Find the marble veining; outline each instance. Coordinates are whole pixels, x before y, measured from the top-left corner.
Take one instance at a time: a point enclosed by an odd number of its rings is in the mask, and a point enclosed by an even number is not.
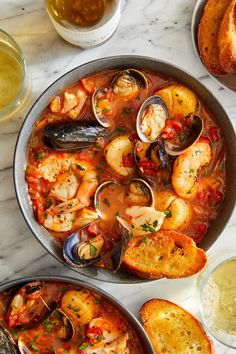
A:
[[[168,61],[184,69],[203,83],[218,99],[227,111],[234,127],[236,127],[236,113],[235,94],[222,87],[208,75],[196,56],[191,41],[190,24],[195,1],[189,0],[123,0],[121,21],[117,30],[110,40],[98,47],[85,50],[73,46],[66,42],[57,35],[44,8],[43,0],[1,0],[0,27],[14,37],[24,52],[28,65],[31,82],[31,96],[27,107],[9,122],[0,124],[0,268],[0,283],[23,276],[48,274],[57,275],[62,274],[86,279],[62,265],[46,252],[32,235],[22,217],[15,196],[12,174],[14,148],[18,132],[27,111],[36,98],[54,81],[66,72],[79,65],[91,60],[109,55],[128,54],[135,54],[144,55]],[[103,283],[89,279],[88,281],[102,288],[118,298],[123,304],[138,317],[139,309],[143,302],[153,297],[166,298],[179,304],[199,318],[199,309],[196,298],[196,276],[188,279],[176,280],[159,280],[144,284],[132,285],[118,285]],[[234,213],[224,231],[209,252],[220,252],[224,249],[236,248],[236,213]],[[217,354],[232,354],[236,351],[228,348],[213,339]]]

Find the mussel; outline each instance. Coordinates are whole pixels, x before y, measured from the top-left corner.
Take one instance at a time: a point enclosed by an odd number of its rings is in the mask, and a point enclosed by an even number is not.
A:
[[[176,156],[179,155],[185,151],[192,145],[196,142],[201,135],[203,131],[204,124],[202,118],[197,115],[192,115],[188,118],[187,122],[189,123],[185,126],[185,132],[184,130],[178,138],[178,142],[174,142],[171,140],[165,140],[164,145],[165,150],[168,154],[172,156]]]
[[[15,348],[9,333],[1,327],[0,328],[0,353],[3,354],[17,354],[17,352]]]
[[[114,247],[111,253],[111,257],[112,263],[113,272],[117,272],[121,265],[123,259],[129,242],[132,237],[132,231],[129,224],[123,218],[117,217],[117,222],[118,220],[119,224],[121,239],[119,243]]]
[[[97,144],[99,145],[102,141],[108,134],[108,130],[96,122],[80,121],[74,122],[67,122],[53,123],[46,126],[43,133],[44,143],[49,147],[55,150],[62,151],[74,151],[91,146]]]
[[[26,328],[33,325],[36,325],[46,317],[50,311],[52,311],[56,304],[53,299],[53,296],[56,290],[51,284],[46,284],[43,282],[32,282],[24,286],[16,293],[11,302],[6,316],[9,328],[14,328],[22,326]]]
[[[94,115],[99,123],[103,126],[103,127],[108,128],[111,126],[111,122],[109,120],[109,116],[112,112],[112,108],[109,100],[107,97],[108,88],[100,88],[94,91],[92,98],[92,107]]]
[[[137,141],[135,146],[134,153],[135,162],[138,168],[140,176],[145,177],[149,182],[157,181],[160,187],[169,183],[171,176],[171,158],[165,150],[163,141],[160,137],[156,142],[152,144],[141,141]]]
[[[40,326],[33,329],[32,336],[30,334],[31,331],[21,333],[18,339],[18,348],[21,354],[29,354],[33,352],[31,351],[32,345],[32,337],[34,338],[34,342],[35,348],[40,351],[40,349],[44,349],[45,345],[45,336],[48,336],[47,341],[48,346],[51,340],[52,342],[56,340],[60,341],[61,343],[65,343],[71,340],[74,335],[75,330],[70,319],[61,309],[57,308],[50,315]]]
[[[131,98],[136,98],[139,94],[140,87],[144,87],[142,88],[146,89],[148,88],[148,80],[146,76],[140,71],[136,69],[128,69],[121,71],[117,74],[116,74],[111,83],[111,86],[113,89],[114,94],[118,95],[122,97],[126,100],[133,99]]]
[[[99,234],[92,238],[88,236],[87,230],[88,224],[87,224],[71,235],[65,242],[63,248],[63,254],[64,258],[69,265],[73,267],[77,267],[82,268],[92,264],[96,262],[101,258],[101,254],[104,243],[103,235]],[[91,223],[91,225],[95,223]]]
[[[162,131],[165,126],[166,119],[168,118],[168,111],[164,101],[161,97],[155,95],[149,97],[141,106],[137,115],[136,123],[136,127],[139,137],[142,141],[152,143],[158,140],[159,136],[161,135]]]
[[[95,208],[99,217],[105,220],[109,220],[114,219],[117,215],[121,216],[124,212],[127,206],[133,205],[150,206],[154,206],[155,202],[155,199],[153,191],[151,187],[145,180],[138,178],[132,178],[127,185],[122,185],[115,181],[107,181],[101,184],[95,192],[94,201]]]

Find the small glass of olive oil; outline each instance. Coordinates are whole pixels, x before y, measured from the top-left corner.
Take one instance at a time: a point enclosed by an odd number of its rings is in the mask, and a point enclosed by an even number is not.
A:
[[[2,30],[0,30],[0,121],[11,118],[26,101],[26,97],[28,96],[28,78],[26,72],[26,64],[21,50],[17,44],[12,37]]]
[[[202,319],[205,326],[215,338],[225,345],[232,348],[236,348],[236,250],[234,251],[222,250],[219,255],[215,254],[209,257],[208,265],[199,276],[198,281],[198,285],[200,305]]]

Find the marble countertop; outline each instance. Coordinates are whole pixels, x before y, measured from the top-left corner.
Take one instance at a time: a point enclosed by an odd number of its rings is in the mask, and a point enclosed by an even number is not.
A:
[[[236,107],[235,94],[221,87],[217,82],[210,78],[195,55],[191,40],[190,26],[192,13],[195,4],[194,0],[171,0],[167,1],[159,0],[123,0],[121,21],[117,30],[111,39],[99,47],[83,50],[67,43],[57,35],[46,13],[42,0],[1,0],[0,27],[14,37],[24,52],[28,64],[32,84],[30,101],[27,110],[34,101],[47,87],[64,73],[81,64],[97,58],[120,54],[138,54],[166,60],[179,66],[201,81],[219,100],[226,110],[235,127],[236,121]],[[0,124],[0,234],[0,282],[31,275],[66,275],[78,277],[78,274],[63,266],[45,251],[30,232],[20,212],[15,196],[12,174],[13,156],[14,148],[18,132],[26,113],[22,112],[10,122]],[[179,280],[163,280],[137,285],[123,285],[102,283],[88,279],[88,281],[102,288],[118,298],[131,312],[137,316],[140,306],[149,299],[155,297],[166,298],[179,304],[199,318],[199,310],[196,300],[196,292],[195,277]],[[236,248],[236,214],[234,213],[224,231],[209,252]],[[232,354],[236,351],[228,348],[213,339],[217,353]],[[86,280],[83,276],[79,278]]]

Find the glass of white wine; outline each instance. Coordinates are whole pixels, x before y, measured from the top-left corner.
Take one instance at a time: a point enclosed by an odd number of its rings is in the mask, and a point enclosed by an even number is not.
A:
[[[208,258],[208,264],[199,274],[197,278],[197,291],[201,314],[202,320],[204,325],[217,340],[229,347],[236,349],[236,249],[232,250],[223,249],[210,255]]]
[[[26,103],[29,91],[29,81],[26,67],[26,63],[22,52],[20,48],[10,35],[0,29],[0,99],[0,122],[9,118],[12,118],[19,110]]]

